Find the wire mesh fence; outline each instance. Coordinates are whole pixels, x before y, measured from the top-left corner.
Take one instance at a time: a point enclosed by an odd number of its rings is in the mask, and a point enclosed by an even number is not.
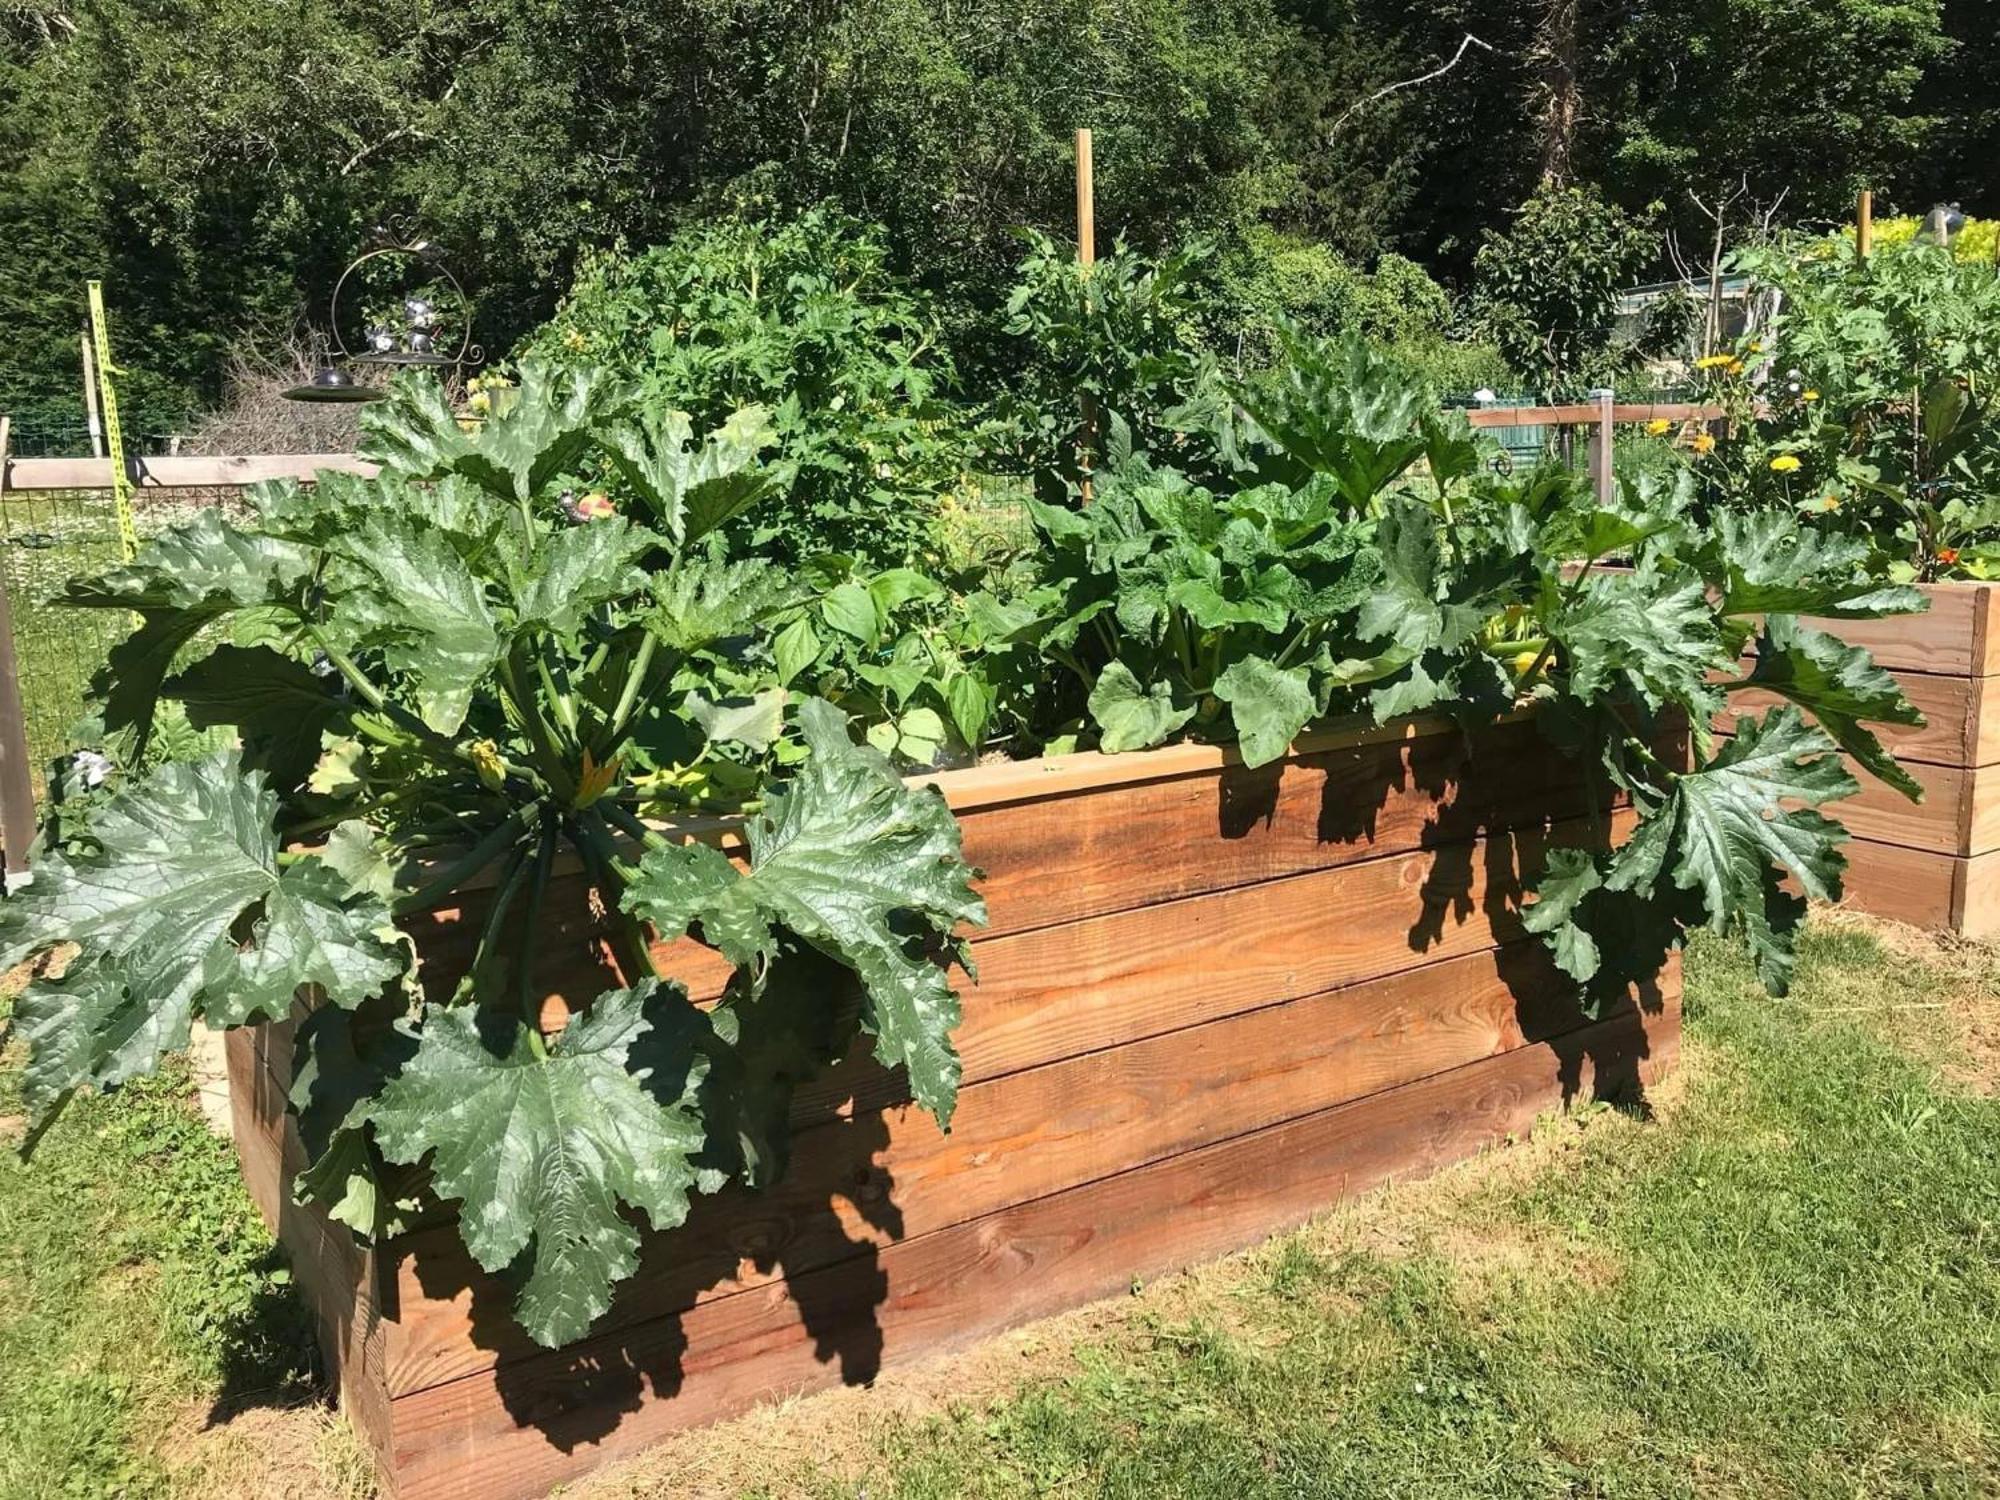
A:
[[[0,567],[11,603],[26,734],[39,797],[52,762],[102,738],[91,722],[91,685],[112,648],[133,629],[133,617],[121,611],[69,608],[57,601],[70,579],[117,565],[121,556],[114,501],[110,489],[0,490]],[[142,539],[210,507],[242,508],[240,487],[142,489],[134,498],[134,525]]]

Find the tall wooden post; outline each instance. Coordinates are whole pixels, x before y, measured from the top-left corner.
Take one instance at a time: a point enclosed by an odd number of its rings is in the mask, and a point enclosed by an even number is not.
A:
[[[1595,494],[1600,505],[1609,505],[1615,497],[1613,404],[1615,396],[1611,388],[1594,389],[1590,394],[1598,412],[1589,439],[1589,461]]]
[[[1081,264],[1090,265],[1095,261],[1092,131],[1086,127],[1075,131],[1076,171],[1076,208],[1078,253]]]
[[[98,380],[91,334],[86,331],[80,335],[80,343],[89,438],[92,458],[104,457],[104,436],[101,418]]]
[[[1092,132],[1087,127],[1075,131],[1076,171],[1076,207],[1078,258],[1081,266],[1090,267],[1095,263],[1094,194]],[[1097,455],[1098,417],[1094,397],[1086,391],[1081,398],[1081,428],[1078,447],[1080,500],[1087,505],[1093,500],[1092,472]]]
[[[1864,261],[1870,256],[1872,249],[1872,221],[1873,199],[1872,190],[1865,189],[1860,192],[1857,210],[1857,256]]]
[[[0,860],[4,861],[4,879],[9,886],[28,872],[28,850],[36,834],[32,772],[19,679],[10,602],[4,572],[0,569]],[[0,414],[0,502],[4,502],[12,419]]]

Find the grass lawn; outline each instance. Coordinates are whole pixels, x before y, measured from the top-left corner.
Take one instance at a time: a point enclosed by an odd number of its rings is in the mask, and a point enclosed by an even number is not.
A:
[[[1361,1201],[1253,1252],[1001,1339],[973,1353],[686,1436],[568,1492],[582,1500],[703,1494],[904,1497],[989,1496],[2000,1496],[2000,1002],[2000,949],[1936,945],[1900,930],[1823,917],[1808,937],[1793,998],[1765,1001],[1733,952],[1700,942],[1689,959],[1687,1060],[1647,1120],[1601,1108],[1547,1123],[1521,1146]],[[367,1494],[355,1444],[300,1394],[311,1373],[289,1297],[219,1143],[196,1124],[183,1080],[75,1108],[32,1167],[0,1166],[0,1496],[283,1494],[291,1500]]]

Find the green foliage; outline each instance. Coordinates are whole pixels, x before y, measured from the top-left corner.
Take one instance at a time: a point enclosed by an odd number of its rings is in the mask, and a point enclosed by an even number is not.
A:
[[[128,431],[166,431],[217,397],[230,347],[278,348],[303,315],[317,322],[334,278],[387,212],[418,220],[472,289],[480,344],[503,351],[543,324],[595,254],[667,242],[691,224],[728,213],[779,221],[819,203],[884,226],[894,266],[932,292],[944,342],[972,390],[1002,384],[1011,366],[1004,310],[1019,227],[1070,233],[1072,128],[1095,129],[1099,226],[1155,251],[1194,235],[1232,246],[1269,233],[1359,267],[1414,253],[1443,285],[1463,286],[1483,232],[1504,228],[1538,181],[1541,8],[1484,0],[1291,6],[1268,0],[1090,0],[1063,8],[984,0],[943,10],[906,0],[605,3],[584,14],[538,6],[307,3],[282,11],[248,0],[100,0],[88,6],[16,6],[0,14],[0,207],[12,229],[0,252],[0,322],[11,334],[0,405],[27,422],[81,424],[75,342],[84,279],[103,275],[116,319]],[[1655,0],[1644,7],[1586,6],[1579,24],[1577,171],[1627,208],[1659,201],[1690,237],[1703,225],[1688,196],[1747,181],[1753,200],[1804,221],[1845,215],[1863,183],[1917,205],[1985,190],[1963,166],[1992,154],[1995,27],[1981,0]],[[1319,274],[1284,250],[1277,277],[1302,294]],[[1483,41],[1441,79],[1384,93],[1450,61],[1469,32]],[[1461,365],[1436,377],[1458,387],[1491,379]],[[1283,307],[1312,323],[1310,301]]]
[[[1366,272],[1325,244],[1255,224],[1229,244],[1214,266],[1216,325],[1208,340],[1226,361],[1249,371],[1266,369],[1284,357],[1281,330],[1288,327],[1321,339],[1355,332],[1422,369],[1437,390],[1468,390],[1487,385],[1509,388],[1517,379],[1495,348],[1462,339],[1459,310],[1452,295],[1418,263],[1393,252],[1382,254]]]
[[[165,697],[238,734],[242,747],[133,777],[91,816],[76,852],[52,851],[0,917],[5,963],[77,949],[38,971],[16,1017],[31,1051],[24,1096],[38,1133],[77,1087],[126,1083],[186,1043],[192,1018],[227,1027],[288,1015],[301,988],[322,997],[302,1036],[293,1102],[312,1158],[296,1186],[367,1235],[389,1225],[412,1194],[386,1168],[422,1163],[431,1191],[461,1202],[460,1229],[483,1266],[521,1269],[520,1320],[544,1344],[581,1337],[637,1258],[622,1204],[672,1228],[692,1187],[712,1191],[734,1176],[765,1182],[782,1156],[789,1088],[842,1055],[840,967],[857,976],[861,1021],[942,1121],[956,1096],[955,1000],[945,969],[905,946],[919,927],[939,936],[983,919],[950,815],[936,795],[910,792],[829,703],[805,703],[789,757],[797,772],[751,825],[748,875],[639,822],[645,794],[627,771],[772,743],[783,731],[783,693],[746,711],[717,690],[725,662],[769,654],[772,619],[811,596],[768,565],[728,561],[714,528],[776,485],[758,459],[769,434],[752,414],[695,443],[686,422],[642,420],[596,375],[528,364],[505,410],[470,431],[418,380],[370,415],[383,477],[266,487],[247,526],[210,513],[149,545],[134,564],[71,587],[72,605],[144,613],[140,635],[174,643],[113,660],[107,690],[137,724]],[[599,995],[545,1042],[534,972],[544,891],[561,847],[583,860],[631,987]],[[492,892],[464,979],[420,988],[393,923],[452,903],[489,872]],[[628,906],[691,929],[736,965],[728,995],[704,1016],[653,974],[646,930]],[[616,453],[658,529],[564,505],[565,475]]]
[[[1546,187],[1523,204],[1508,230],[1487,230],[1475,260],[1479,313],[1486,329],[1512,366],[1529,375],[1538,390],[1549,395],[1572,394],[1587,385],[1608,382],[1622,365],[1611,346],[1618,295],[1637,280],[1658,255],[1658,237],[1646,219],[1615,206],[1590,187]]]
[[[520,352],[610,374],[634,387],[641,409],[683,411],[698,429],[715,427],[741,408],[769,411],[780,455],[796,472],[783,498],[757,508],[745,534],[753,546],[797,559],[825,550],[861,555],[884,567],[906,563],[925,552],[939,497],[953,487],[969,458],[969,417],[949,395],[954,376],[925,301],[889,272],[882,232],[818,208],[792,219],[720,220],[686,231],[641,255],[594,260],[581,274],[554,319],[523,342]],[[634,473],[621,461],[619,475],[629,483]]]
[[[1285,370],[1238,393],[1244,418],[1223,430],[1205,481],[1139,455],[1101,474],[1089,508],[1032,507],[1050,562],[1050,579],[1027,598],[1041,650],[1073,674],[1090,730],[1107,752],[1144,748],[1183,733],[1234,742],[1249,766],[1277,760],[1311,721],[1345,711],[1380,720],[1437,708],[1472,726],[1532,702],[1551,741],[1579,759],[1580,775],[1629,796],[1642,820],[1625,844],[1557,855],[1529,921],[1591,995],[1607,999],[1650,977],[1687,927],[1704,924],[1745,938],[1769,987],[1783,991],[1804,901],[1785,885],[1837,897],[1844,829],[1812,809],[1856,790],[1837,749],[1916,796],[1864,722],[1916,723],[1918,716],[1865,653],[1795,624],[1795,613],[1854,617],[1922,608],[1921,597],[1870,577],[1860,548],[1823,542],[1776,518],[1705,532],[1694,520],[1691,485],[1634,484],[1604,505],[1568,473],[1497,478],[1470,432],[1437,416],[1417,375],[1354,341],[1320,346],[1291,334]],[[1789,705],[1739,727],[1719,753],[1707,728],[1732,691],[1756,687],[1778,692]],[[1683,768],[1656,753],[1657,736],[1675,722],[1693,725],[1695,757]],[[1754,637],[1755,670],[1730,675]]]
[[[1628,25],[1602,28],[1593,40],[1600,51],[1584,88],[1594,116],[1584,127],[1604,177],[1626,202],[1679,199],[1688,187],[1709,198],[1740,184],[1762,205],[1784,198],[1784,210],[1799,221],[1851,214],[1857,190],[1897,180],[1936,122],[1913,100],[1921,80],[1949,58],[1938,0],[1676,0],[1634,13]],[[1703,221],[1682,208],[1691,229]]]
[[[1810,516],[1817,527],[1870,544],[1878,568],[1916,579],[2000,574],[2000,425],[1993,402],[2000,371],[2000,282],[1990,264],[1963,263],[1933,244],[1910,242],[1878,251],[1863,265],[1839,237],[1787,240],[1739,256],[1741,267],[1783,294],[1774,330],[1708,374],[1713,393],[1735,413],[1734,434],[1701,469],[1712,505],[1733,510],[1781,509]]]
[[[1196,241],[1156,260],[1120,241],[1108,255],[1087,266],[1047,235],[1032,234],[1007,306],[1013,370],[1001,401],[1007,450],[1002,461],[1011,472],[1030,474],[1045,499],[1057,496],[1120,450],[1170,451],[1185,444],[1186,429],[1200,420],[1194,406],[1213,391],[1215,364],[1203,348],[1202,321],[1211,310],[1200,275],[1212,250]]]
[[[640,989],[603,993],[546,1048],[530,1024],[506,1012],[466,1006],[432,1008],[422,1017],[422,1039],[411,1059],[364,1110],[377,1144],[388,1160],[409,1163],[428,1159],[436,1191],[460,1202],[460,1230],[474,1259],[491,1272],[527,1260],[516,1314],[541,1342],[557,1346],[581,1338],[609,1306],[613,1286],[638,1267],[639,1233],[618,1211],[621,1202],[643,1212],[656,1230],[682,1224],[706,1132],[685,1099],[688,1062],[668,1051],[668,1079],[643,1061],[647,1035],[686,1029],[686,997],[647,981]]]

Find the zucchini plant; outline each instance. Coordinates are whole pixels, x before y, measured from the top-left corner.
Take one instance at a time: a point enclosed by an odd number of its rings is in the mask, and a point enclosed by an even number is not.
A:
[[[1838,899],[1845,829],[1817,809],[1859,790],[1838,751],[1915,800],[1921,793],[1866,725],[1923,721],[1870,656],[1799,617],[1861,618],[1924,609],[1917,590],[1880,581],[1866,539],[1820,536],[1780,511],[1699,522],[1691,483],[1633,482],[1602,503],[1576,475],[1546,468],[1520,477],[1495,473],[1466,424],[1439,418],[1415,376],[1361,346],[1288,341],[1285,370],[1247,391],[1213,445],[1223,459],[1186,473],[1130,452],[1096,475],[1097,501],[1087,508],[1034,507],[1051,569],[1024,629],[1083,690],[1096,743],[1107,751],[1142,749],[1190,734],[1236,743],[1251,766],[1278,759],[1307,725],[1332,713],[1382,720],[1419,711],[1449,712],[1468,727],[1537,703],[1543,732],[1631,800],[1641,821],[1623,846],[1555,853],[1527,921],[1591,994],[1606,999],[1651,976],[1690,924],[1741,934],[1773,990],[1785,987],[1805,898]],[[1719,740],[1710,725],[1745,691],[1776,694],[1776,709],[1734,716],[1735,736]],[[1668,716],[1691,730],[1692,761],[1673,765],[1654,752]]]
[[[601,379],[526,365],[514,400],[488,422],[463,424],[435,387],[410,386],[368,418],[379,475],[262,488],[244,525],[211,510],[151,542],[134,563],[71,585],[68,602],[137,616],[102,680],[107,727],[144,741],[163,702],[228,745],[132,778],[36,870],[0,918],[4,962],[41,959],[14,1015],[30,1053],[23,1089],[38,1133],[77,1088],[129,1081],[187,1042],[193,1021],[223,1028],[289,1017],[302,990],[317,1000],[300,1029],[292,1100],[310,1163],[296,1188],[366,1235],[386,1231],[410,1201],[398,1164],[423,1164],[480,1265],[519,1273],[518,1319],[538,1342],[558,1346],[583,1334],[637,1262],[639,1214],[660,1230],[681,1224],[692,1192],[767,1182],[782,1166],[791,1087],[845,1055],[858,1029],[944,1126],[957,1091],[955,932],[984,920],[953,817],[935,790],[911,790],[825,700],[799,702],[790,775],[765,789],[744,824],[745,861],[665,836],[640,820],[632,771],[777,711],[718,712],[713,664],[754,653],[770,621],[799,603],[798,584],[764,563],[726,557],[718,528],[784,483],[765,415],[750,409],[698,439],[680,415],[635,414]],[[581,862],[623,980],[545,1036],[533,965],[546,893],[560,859]],[[397,923],[449,905],[477,918],[473,958],[456,985],[426,982]],[[654,947],[690,932],[722,954],[735,974],[720,1002],[703,1009],[654,964]],[[564,494],[608,469],[635,515],[607,515]]]

